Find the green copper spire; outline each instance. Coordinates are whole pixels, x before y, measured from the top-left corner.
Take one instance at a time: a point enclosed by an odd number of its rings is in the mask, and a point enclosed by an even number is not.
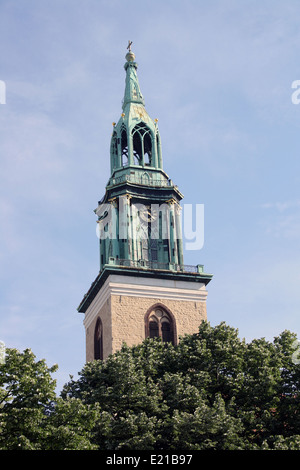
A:
[[[120,176],[128,173],[128,170],[134,168],[137,178],[139,173],[142,175],[146,170],[151,172],[159,170],[163,170],[162,163],[161,141],[157,123],[158,119],[152,120],[145,109],[145,102],[142,94],[140,88],[137,75],[137,64],[135,61],[135,55],[131,49],[132,42],[129,40],[128,50],[124,67],[126,71],[125,90],[121,116],[117,124],[113,124],[114,127],[111,142],[111,176]],[[149,176],[155,179],[154,175]]]
[[[137,64],[135,61],[135,54],[131,50],[131,46],[132,42],[130,40],[128,47],[129,51],[125,57],[127,61],[124,66],[126,73],[126,84],[124,97],[123,104],[123,110],[126,111],[126,108],[129,103],[136,103],[141,104],[144,108],[145,104],[144,99],[142,94],[140,88],[137,75]]]
[[[100,271],[90,289],[83,299],[79,307],[79,312],[99,312],[98,307],[88,310],[91,304],[103,287],[105,294],[110,290],[110,275],[127,276],[128,286],[132,284],[138,287],[149,285],[149,299],[152,298],[154,286],[165,280],[175,286],[177,296],[181,288],[176,282],[193,282],[192,287],[183,287],[183,298],[188,297],[188,291],[195,291],[194,283],[198,282],[207,284],[213,275],[204,274],[201,264],[194,267],[184,265],[180,202],[184,196],[163,169],[160,136],[156,119],[151,119],[146,110],[144,99],[139,86],[135,56],[131,49],[132,42],[129,41],[124,68],[126,72],[124,100],[120,117],[117,123],[113,123],[110,152],[111,174],[105,189],[105,193],[95,210],[98,217],[97,228],[100,244]],[[105,306],[105,316],[109,313]],[[167,290],[171,284],[165,284]],[[123,296],[128,292],[127,286]],[[202,287],[197,290],[197,296]],[[128,309],[123,321],[128,314]],[[145,291],[141,290],[143,296]]]

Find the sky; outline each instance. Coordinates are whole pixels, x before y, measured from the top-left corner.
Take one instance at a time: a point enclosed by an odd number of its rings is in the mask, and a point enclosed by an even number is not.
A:
[[[110,175],[110,141],[113,125],[120,117],[125,84],[124,64],[128,39],[136,56],[139,81],[149,115],[158,119],[165,171],[184,195],[183,204],[204,204],[204,246],[198,250],[185,250],[185,265],[203,264],[205,272],[214,274],[208,286],[207,315],[213,327],[223,321],[239,330],[239,336],[247,341],[263,337],[270,341],[286,329],[300,335],[300,105],[293,97],[292,83],[300,79],[300,47],[299,2],[295,0],[183,0],[126,0],[0,0],[0,86],[4,84],[0,99],[0,339],[8,348],[31,349],[38,359],[45,359],[48,366],[59,364],[55,376],[59,391],[72,374],[76,379],[85,362],[85,337],[82,314],[77,312],[77,307],[99,271],[99,241],[96,235],[96,217],[94,211],[103,195]]]

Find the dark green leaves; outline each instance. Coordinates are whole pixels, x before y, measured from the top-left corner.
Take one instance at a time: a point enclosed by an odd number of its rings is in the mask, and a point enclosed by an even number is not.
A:
[[[257,338],[248,344],[239,339],[237,330],[223,323],[215,327],[203,321],[197,334],[184,336],[177,346],[162,343],[159,339],[148,339],[141,344],[131,348],[124,345],[121,350],[104,361],[99,360],[86,364],[76,381],[72,380],[65,386],[60,398],[56,398],[54,391],[55,383],[51,376],[57,367],[48,368],[44,361],[36,361],[30,349],[21,353],[9,349],[6,363],[0,366],[0,449],[44,449],[163,450],[242,450],[250,449],[300,450],[300,366],[294,361],[295,335],[286,331],[272,342]]]

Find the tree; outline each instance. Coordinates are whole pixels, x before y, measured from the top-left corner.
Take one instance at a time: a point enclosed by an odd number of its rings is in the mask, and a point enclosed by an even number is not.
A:
[[[37,361],[31,350],[27,349],[22,353],[14,349],[8,349],[4,364],[0,364],[0,450],[12,450],[16,449],[25,450],[85,449],[94,448],[89,439],[89,434],[95,423],[97,412],[96,407],[88,407],[79,400],[73,399],[63,400],[56,397],[55,390],[56,382],[50,375],[58,369],[56,365],[48,368],[44,360]]]
[[[176,347],[163,343],[158,339],[148,339],[131,349],[124,345],[121,351],[111,356],[105,361],[96,361],[86,364],[80,374],[79,380],[67,383],[61,395],[65,398],[77,398],[90,405],[98,403],[100,412],[98,421],[95,425],[93,442],[101,449],[152,449],[156,450],[185,449],[274,449],[287,448],[300,449],[300,422],[298,409],[300,376],[299,365],[293,363],[292,358],[295,335],[286,331],[271,343],[262,338],[248,343],[239,339],[237,330],[223,323],[213,328],[208,322],[202,322],[197,334],[184,336]]]
[[[55,382],[51,377],[51,373],[55,371],[57,367],[48,368],[44,361],[35,361],[35,357],[30,349],[26,349],[22,355],[16,349],[8,349],[4,364],[0,365],[0,415],[1,419],[0,446],[1,449],[34,449],[39,448],[39,443],[43,436],[43,430],[40,425],[44,418],[48,406],[51,401],[55,399]]]
[[[55,382],[50,375],[56,370],[56,366],[48,367],[44,361],[38,361],[29,349],[21,353],[13,349],[7,350],[6,362],[0,366],[0,449],[75,450],[79,449],[176,451],[181,450],[255,450],[300,450],[300,423],[299,408],[300,386],[300,366],[295,359],[295,334],[285,331],[271,342],[261,338],[247,343],[239,338],[237,330],[223,323],[213,328],[208,322],[202,322],[197,334],[183,336],[177,346],[162,342],[159,338],[147,339],[142,343],[131,348],[124,345],[121,350],[104,361],[98,360],[87,363],[79,374],[79,380],[71,380],[65,386],[59,398],[55,394]]]

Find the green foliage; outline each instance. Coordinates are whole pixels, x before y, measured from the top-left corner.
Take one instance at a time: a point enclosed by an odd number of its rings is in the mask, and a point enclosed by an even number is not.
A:
[[[52,380],[51,373],[57,370],[55,366],[49,369],[46,365],[44,361],[35,361],[35,357],[29,348],[22,355],[16,350],[12,349],[7,351],[5,363],[0,366],[0,449],[26,449],[31,450],[39,448],[39,443],[43,436],[43,431],[39,424],[43,419],[48,405],[55,397],[55,381]]]
[[[173,414],[173,424],[171,448],[175,449],[198,450],[236,450],[244,448],[239,434],[242,430],[242,425],[240,421],[227,413],[224,401],[218,394],[212,406],[209,406],[204,400],[199,402],[197,407],[193,413],[182,412],[176,409]]]
[[[299,388],[300,379],[299,366],[293,363],[292,358],[295,335],[285,331],[271,343],[262,338],[248,344],[238,338],[238,331],[223,323],[213,328],[206,322],[202,322],[197,334],[184,336],[176,347],[156,339],[148,339],[139,345],[129,349],[125,344],[121,351],[104,361],[89,362],[81,372],[79,380],[65,385],[63,397],[75,397],[87,404],[99,403],[101,417],[95,427],[93,440],[101,449],[152,449],[156,450],[183,449],[219,449],[223,450],[254,449],[300,449]]]
[[[97,418],[97,407],[88,407],[80,400],[72,399],[64,400],[60,398],[56,400],[55,388],[56,383],[50,375],[57,370],[57,366],[48,368],[44,360],[37,361],[33,353],[28,349],[21,353],[14,349],[8,349],[4,364],[0,365],[0,450],[36,450],[89,449],[94,447],[90,442],[90,432]]]
[[[72,398],[64,400],[59,398],[52,405],[50,412],[46,418],[44,418],[43,427],[44,434],[40,446],[43,450],[92,450],[98,447],[91,443],[92,431],[99,414],[97,405],[91,406],[86,405],[79,399]]]
[[[79,375],[79,379],[67,383],[58,399],[55,395],[55,381],[50,377],[57,367],[48,368],[44,361],[37,361],[30,350],[21,353],[9,349],[5,364],[0,366],[0,449],[53,449],[155,450],[300,450],[300,426],[299,407],[300,385],[300,366],[293,360],[295,349],[295,334],[285,331],[271,342],[258,338],[249,343],[239,339],[237,330],[223,323],[215,327],[203,321],[197,334],[183,336],[177,347],[162,343],[160,339],[147,339],[143,343],[131,348],[126,346],[106,360],[87,363]]]

